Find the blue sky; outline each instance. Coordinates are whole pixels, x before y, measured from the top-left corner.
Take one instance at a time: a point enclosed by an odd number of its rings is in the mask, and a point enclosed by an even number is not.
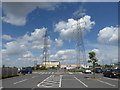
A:
[[[98,2],[99,3],[91,2],[87,2],[83,3],[61,3],[51,4],[51,3],[44,6],[44,4],[41,6],[37,5],[39,6],[32,7],[35,9],[28,8],[32,5],[34,6],[34,4],[32,3],[26,3],[23,8],[19,7],[19,8],[16,7],[18,3],[14,3],[14,5],[9,5],[9,3],[4,3],[3,6],[3,21],[2,28],[3,42],[2,40],[3,46],[3,50],[5,54],[6,57],[3,59],[3,63],[8,63],[5,61],[10,60],[13,62],[16,61],[13,65],[14,66],[18,66],[17,62],[19,62],[25,62],[19,66],[26,66],[26,63],[30,65],[33,65],[33,60],[32,60],[34,57],[39,57],[42,51],[42,49],[38,50],[29,48],[27,48],[27,51],[31,52],[33,56],[31,57],[24,57],[24,59],[29,58],[33,58],[29,60],[21,60],[17,61],[18,58],[23,58],[24,55],[13,55],[6,53],[8,49],[9,50],[14,49],[14,47],[8,46],[6,46],[6,44],[14,41],[18,43],[20,39],[22,42],[22,37],[27,34],[28,35],[32,37],[31,33],[34,33],[36,28],[37,29],[47,28],[50,36],[50,39],[52,42],[50,49],[50,55],[54,55],[50,57],[52,61],[53,58],[53,60],[57,59],[59,55],[58,55],[61,50],[65,51],[74,50],[75,48],[76,42],[73,38],[73,40],[65,40],[59,36],[63,32],[60,30],[55,31],[56,28],[55,25],[62,21],[63,21],[68,24],[68,19],[72,18],[73,19],[75,20],[74,12],[86,13],[85,14],[84,16],[91,16],[90,21],[95,23],[94,24],[89,31],[88,30],[84,36],[84,40],[86,52],[87,53],[92,50],[95,50],[97,54],[98,52],[98,57],[104,52],[107,56],[111,55],[104,51],[100,52],[99,50],[103,51],[105,47],[110,47],[107,49],[110,50],[109,48],[113,48],[112,49],[110,49],[115,51],[112,51],[117,53],[117,43],[113,41],[119,38],[112,39],[114,40],[112,41],[108,41],[107,45],[106,43],[107,41],[102,42],[101,40],[98,40],[98,38],[106,40],[110,39],[113,35],[111,33],[115,27],[115,32],[118,24],[118,8],[117,3],[113,3],[107,2],[102,3]],[[57,39],[61,40],[62,45],[58,48],[53,48],[57,46],[56,45],[55,39]],[[100,30],[104,30],[103,31],[107,30],[107,33],[105,31],[106,35],[107,36],[102,35],[104,33],[101,33],[101,37],[97,35],[100,33]],[[71,61],[73,65],[74,64],[74,60],[75,58],[74,57],[72,61],[67,60],[65,61],[68,65]],[[118,55],[113,55],[113,57],[108,57],[108,59],[116,59]],[[17,15],[17,9],[20,10],[20,14]],[[22,18],[25,23],[21,22],[23,21],[17,18]],[[24,7],[26,11],[28,9],[28,13],[24,11]],[[26,42],[28,46],[30,43],[28,45],[28,41],[23,41]],[[6,34],[8,39],[7,40],[5,36]],[[80,7],[82,11],[84,12],[80,12]],[[105,57],[101,57],[100,60],[102,59]],[[118,37],[115,33],[115,37]],[[64,63],[64,60],[60,62]],[[10,64],[10,63],[6,65],[9,65],[13,66]],[[108,28],[106,30],[106,27],[110,27]],[[111,34],[109,35],[107,35],[107,34]],[[61,54],[60,57],[62,57]],[[111,62],[110,60],[109,63]]]

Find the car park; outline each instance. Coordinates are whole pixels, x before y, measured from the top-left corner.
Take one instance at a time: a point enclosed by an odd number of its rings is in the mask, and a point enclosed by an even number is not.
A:
[[[103,72],[103,76],[112,78],[113,77],[120,77],[120,69],[108,69]]]

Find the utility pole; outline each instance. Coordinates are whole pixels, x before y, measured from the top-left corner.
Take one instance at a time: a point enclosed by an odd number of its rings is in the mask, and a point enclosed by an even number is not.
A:
[[[36,71],[37,64],[37,60],[35,60],[34,63],[34,68]]]

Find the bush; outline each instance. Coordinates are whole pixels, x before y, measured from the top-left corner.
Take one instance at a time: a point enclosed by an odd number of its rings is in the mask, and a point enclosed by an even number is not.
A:
[[[38,68],[40,70],[47,70],[49,69],[43,66]]]

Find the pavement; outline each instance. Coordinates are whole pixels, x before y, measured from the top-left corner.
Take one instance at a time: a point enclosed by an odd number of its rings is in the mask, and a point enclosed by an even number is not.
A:
[[[101,74],[96,74],[96,79],[92,79],[92,74],[86,74],[78,72],[75,73],[62,71],[36,71],[31,74],[23,75],[16,77],[5,79],[2,80],[2,88],[33,88],[31,89],[39,88],[118,88],[118,78],[111,78],[105,77]]]

